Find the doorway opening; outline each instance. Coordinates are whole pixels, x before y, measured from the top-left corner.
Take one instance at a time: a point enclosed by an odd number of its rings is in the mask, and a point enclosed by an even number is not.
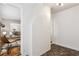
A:
[[[17,56],[21,55],[21,50],[20,52],[21,48],[21,26],[20,28],[21,23],[20,10],[21,9],[17,7],[8,3],[0,3],[0,56]]]

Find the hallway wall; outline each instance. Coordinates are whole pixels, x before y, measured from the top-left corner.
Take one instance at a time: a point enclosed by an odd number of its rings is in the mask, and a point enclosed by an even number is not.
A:
[[[33,20],[32,25],[32,55],[37,56],[41,55],[48,51],[49,49],[50,51],[50,20],[51,22],[50,16],[51,16],[50,12],[50,8],[46,6],[40,5],[42,6],[39,6],[37,7],[35,12],[36,12],[35,16],[36,15]]]
[[[52,39],[53,43],[57,44],[70,48],[74,49],[79,51],[79,6],[75,6],[77,7],[73,7],[69,9],[67,9],[65,10],[54,14],[54,18],[53,18],[55,22],[54,23],[54,28],[55,28],[54,30],[55,34],[54,32],[54,37],[53,41]]]
[[[21,37],[22,43],[21,41],[22,46],[21,44],[21,49],[22,55],[31,55],[29,56],[33,55],[32,56],[38,55],[38,56],[43,54],[49,50],[50,50],[50,8],[46,6],[43,6],[45,5],[38,3],[40,4],[30,3],[32,4],[28,3],[30,4],[24,3],[26,4],[13,4],[18,6],[22,9],[21,12],[22,10],[21,19],[22,17],[21,22]]]

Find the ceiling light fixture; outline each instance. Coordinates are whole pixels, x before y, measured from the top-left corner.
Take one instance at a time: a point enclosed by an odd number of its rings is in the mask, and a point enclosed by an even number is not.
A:
[[[63,5],[63,3],[57,3],[56,5],[60,7],[64,6]]]

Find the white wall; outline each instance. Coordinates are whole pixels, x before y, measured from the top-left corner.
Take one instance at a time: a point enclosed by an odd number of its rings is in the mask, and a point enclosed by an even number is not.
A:
[[[55,24],[54,22],[55,30],[54,28],[55,35],[54,33],[55,37],[54,35],[55,39],[54,38],[53,43],[61,45],[67,47],[74,49],[79,51],[79,6],[78,6],[71,8],[60,12],[55,14],[54,13],[54,18]]]
[[[32,9],[30,9],[34,7],[30,4],[21,4],[18,6],[22,6],[20,7],[21,9],[21,51],[22,55],[31,55],[32,51],[31,52],[32,48],[32,44],[31,46],[32,42],[32,26],[30,21],[32,20],[32,15],[31,17],[32,13]]]
[[[55,34],[54,29],[55,29],[54,26],[55,28],[54,23],[54,14],[51,14],[51,42],[52,40],[51,45],[53,43],[54,37],[54,32]]]
[[[50,25],[49,27],[50,23],[50,8],[46,7],[41,4],[34,4],[30,3],[32,4],[22,4],[18,5],[22,7],[20,7],[22,12],[20,13],[22,13],[21,16],[22,20],[21,18],[21,38],[22,44],[21,42],[22,46],[21,44],[22,55],[41,55],[46,52],[50,49],[50,42],[49,44],[50,38],[50,30],[49,32],[50,28]]]
[[[32,55],[37,56],[38,56],[43,54],[49,50],[50,50],[50,15],[51,17],[50,12],[50,8],[46,6],[38,6],[35,11],[36,12],[32,25]]]

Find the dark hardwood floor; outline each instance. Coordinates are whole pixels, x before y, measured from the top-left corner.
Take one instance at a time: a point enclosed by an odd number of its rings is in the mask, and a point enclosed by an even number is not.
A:
[[[79,51],[74,50],[64,47],[54,44],[52,44],[51,48],[52,49],[41,56],[79,56]]]

